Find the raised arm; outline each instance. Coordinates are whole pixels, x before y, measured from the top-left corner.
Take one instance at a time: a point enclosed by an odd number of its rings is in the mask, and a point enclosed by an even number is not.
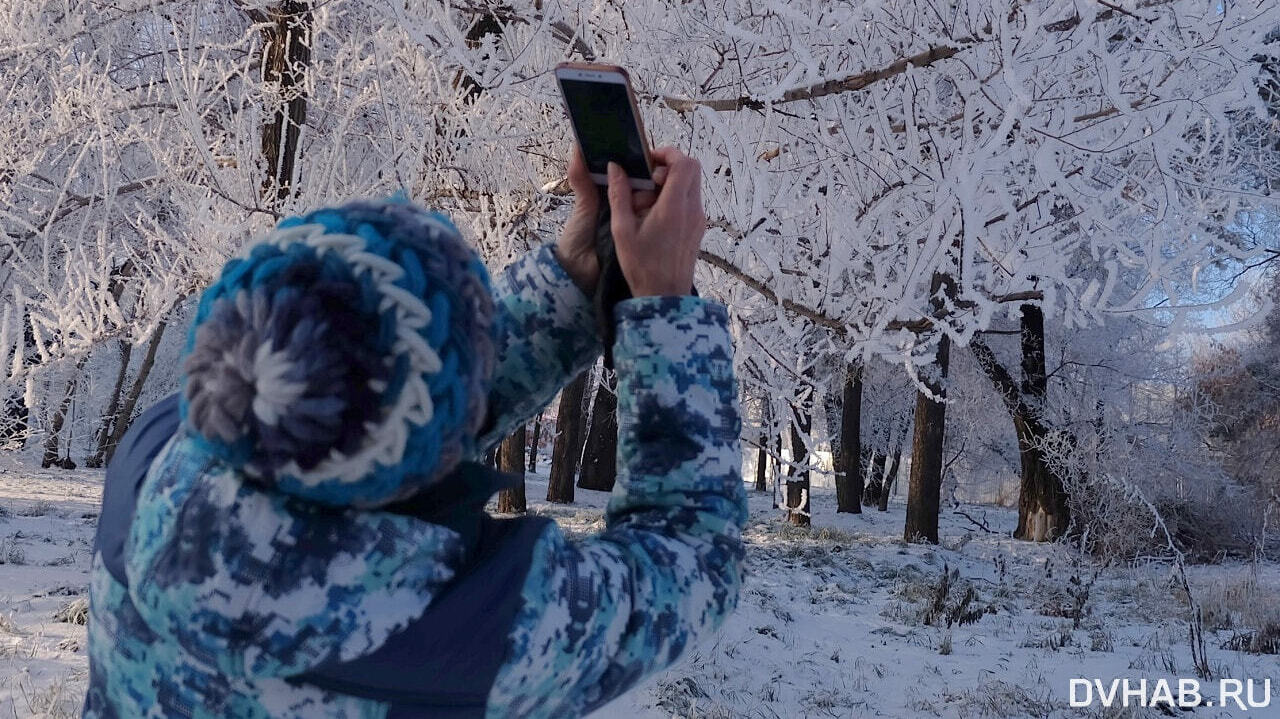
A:
[[[670,666],[700,639],[713,632],[736,606],[741,578],[741,530],[746,518],[739,439],[740,426],[727,313],[723,306],[687,295],[705,222],[699,193],[700,169],[697,162],[670,148],[653,153],[669,170],[668,180],[649,213],[637,213],[626,178],[615,164],[609,170],[612,225],[619,261],[636,297],[616,305],[617,339],[613,350],[618,377],[618,480],[606,513],[606,530],[582,543],[568,542],[555,524],[547,528],[535,545],[505,659],[489,695],[488,716],[573,717],[594,710],[657,670]]]
[[[495,278],[496,323],[498,327],[497,362],[488,399],[491,423],[477,443],[481,450],[488,449],[545,406],[560,389],[598,357],[600,350],[591,300],[574,282],[558,260],[553,246],[549,244],[538,248],[518,259]]]
[[[648,297],[625,301],[617,307],[618,333],[615,355],[618,374],[619,460],[618,481],[606,513],[606,531],[582,543],[568,542],[556,525],[549,526],[535,547],[532,566],[522,591],[523,604],[511,636],[508,659],[500,671],[489,698],[488,716],[573,717],[594,710],[657,670],[668,667],[699,640],[717,629],[736,606],[741,578],[741,530],[747,514],[740,471],[739,418],[725,307],[693,297]]]
[[[477,445],[482,452],[495,445],[516,426],[544,407],[563,386],[594,361],[601,351],[591,297],[600,273],[594,249],[599,200],[599,191],[579,151],[575,150],[568,166],[568,182],[575,195],[573,210],[555,244],[540,247],[506,268],[494,282],[499,319],[498,360],[489,401],[490,423]],[[640,192],[629,198],[632,211],[642,213],[655,206],[655,192]],[[663,164],[655,169],[654,180],[661,185],[669,169]],[[667,156],[665,150],[653,154],[660,160]],[[688,291],[688,282],[678,292]]]

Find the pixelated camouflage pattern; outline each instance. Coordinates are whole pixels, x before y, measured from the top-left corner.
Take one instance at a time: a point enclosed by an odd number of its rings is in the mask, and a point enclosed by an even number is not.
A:
[[[179,436],[158,456],[141,488],[125,555],[130,597],[137,612],[163,641],[176,643],[226,674],[258,678],[292,676],[333,660],[347,660],[368,654],[422,613],[463,562],[461,541],[453,530],[387,511],[330,508],[258,487],[200,449],[195,441]]]
[[[740,425],[726,308],[691,296],[627,299],[616,307],[617,337],[614,353],[618,375],[619,463],[617,482],[606,512],[606,530],[585,542],[569,542],[554,524],[540,538],[523,591],[524,603],[512,632],[510,653],[491,690],[487,717],[574,717],[596,709],[656,671],[668,667],[697,642],[715,631],[737,605],[743,554],[741,531],[746,519],[746,501],[741,478]]]
[[[326,691],[273,678],[251,680],[226,674],[199,660],[173,642],[162,640],[136,610],[124,587],[113,579],[102,565],[98,553],[91,568],[91,609],[87,628],[90,682],[82,715],[95,719],[135,719],[167,717],[266,719],[270,717],[293,717],[381,719],[388,713],[386,704]]]
[[[90,684],[84,716],[384,717],[389,705],[287,681],[287,677],[330,658],[362,656],[421,612],[462,561],[450,530],[411,517],[328,509],[328,516],[307,516],[305,505],[249,488],[179,438],[162,452],[145,481],[127,551],[128,590],[115,581],[96,556],[91,571],[89,638]],[[645,298],[619,304],[616,360],[619,373],[619,477],[602,536],[570,544],[553,524],[537,542],[507,660],[490,695],[488,716],[572,716],[597,708],[655,670],[668,666],[696,641],[719,625],[736,604],[742,554],[739,534],[746,515],[738,445],[739,422],[725,309],[695,298]],[[493,424],[477,448],[486,449],[542,407],[599,353],[590,301],[569,279],[548,245],[520,259],[497,278],[499,361],[490,400]]]
[[[555,257],[553,244],[541,246],[509,266],[495,278],[497,340],[496,345],[497,363],[488,398],[490,418],[495,422],[476,443],[482,451],[493,447],[522,423],[541,411],[564,385],[598,358],[602,348],[596,330],[594,309],[590,300],[574,283]]]

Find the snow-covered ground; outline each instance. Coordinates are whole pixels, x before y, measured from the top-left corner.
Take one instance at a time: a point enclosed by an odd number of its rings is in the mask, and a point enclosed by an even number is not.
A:
[[[1280,622],[1280,565],[1228,564],[1190,568],[1191,583],[1204,608],[1208,655],[1216,680],[1202,684],[1205,699],[1215,704],[1191,710],[1069,708],[1069,679],[1160,679],[1194,678],[1184,600],[1168,566],[1102,569],[1078,562],[1066,548],[1016,542],[1007,537],[1017,517],[1006,509],[968,506],[963,511],[1001,533],[989,533],[949,509],[943,513],[941,546],[908,545],[900,540],[904,508],[894,503],[886,513],[834,514],[834,496],[820,489],[814,495],[814,529],[805,531],[782,523],[769,495],[752,495],[747,539],[749,570],[740,607],[717,640],[595,715],[606,719],[692,717],[1161,717],[1280,716],[1280,658],[1221,649],[1223,643],[1266,622]],[[100,472],[35,469],[7,461],[0,467],[0,717],[77,716],[86,677],[83,625],[65,621],[83,600],[100,489]],[[600,529],[606,494],[578,489],[578,502],[568,506],[532,501],[533,511],[555,517],[573,534]],[[1244,710],[1217,706],[1218,676],[1255,679],[1258,700],[1263,680],[1270,679],[1271,706]],[[527,489],[531,499],[545,497],[545,481],[533,476]]]
[[[92,541],[100,504],[101,472],[88,471],[41,470],[5,461],[0,467],[0,717],[48,716],[53,717],[77,716],[86,684],[87,662],[84,649],[85,633],[83,624],[54,619],[63,612],[83,622]]]

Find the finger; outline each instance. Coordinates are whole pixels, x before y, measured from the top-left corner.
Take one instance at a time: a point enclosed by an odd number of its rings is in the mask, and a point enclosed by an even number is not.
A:
[[[660,205],[677,214],[682,214],[681,208],[692,206],[701,207],[700,189],[701,179],[701,167],[697,161],[687,156],[681,155],[669,168],[665,184],[654,206]]]
[[[585,178],[590,179],[588,170],[580,147],[575,145],[571,153],[568,169],[570,178]]]
[[[702,186],[702,169],[700,164],[696,159],[690,158],[691,165],[689,169],[689,184],[686,191],[690,202],[699,208],[702,208],[701,188]]]
[[[654,205],[658,196],[658,192],[651,190],[634,191],[632,200],[634,209],[637,214],[647,210]]]
[[[666,146],[655,149],[650,152],[650,157],[658,162],[658,164],[667,165],[673,165],[682,158],[686,156],[677,148],[673,146]]]
[[[694,158],[682,155],[677,161],[671,164],[668,172],[667,183],[675,190],[682,194],[696,189],[701,184],[701,167],[699,162]]]
[[[656,203],[658,196],[658,192],[666,181],[669,174],[669,168],[664,165],[660,165],[653,172],[651,176],[655,186],[655,190],[646,190],[635,192],[633,196],[633,204],[637,213],[637,217],[640,218],[640,213],[649,209]]]
[[[626,242],[630,239],[635,222],[635,213],[630,182],[624,170],[616,162],[609,162],[608,167],[608,197],[610,205],[611,219],[611,227],[615,240]]]
[[[579,147],[574,147],[568,166],[568,181],[575,194],[581,196],[595,194],[595,186]]]
[[[599,200],[598,188],[591,175],[579,148],[575,147],[571,156],[568,169],[568,182],[574,195],[574,212],[593,216],[598,212]]]

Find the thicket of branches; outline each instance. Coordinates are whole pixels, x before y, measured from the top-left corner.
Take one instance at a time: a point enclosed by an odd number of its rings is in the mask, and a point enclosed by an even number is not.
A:
[[[1103,552],[1136,555],[1147,550],[1113,546],[1125,508],[1137,500],[1173,515],[1198,510],[1211,527],[1256,495],[1275,503],[1275,466],[1248,459],[1265,448],[1272,409],[1234,417],[1232,393],[1276,378],[1222,362],[1193,378],[1179,333],[1251,304],[1278,252],[1274,233],[1257,229],[1276,209],[1271,193],[1280,174],[1274,108],[1280,8],[1274,0],[1051,0],[998,4],[975,0],[628,3],[328,0],[125,0],[110,4],[65,0],[7,4],[0,12],[0,143],[0,356],[7,377],[0,440],[53,462],[103,462],[129,417],[172,383],[189,300],[245,241],[284,215],[344,198],[400,192],[451,214],[494,269],[556,233],[571,201],[562,175],[571,140],[549,68],[563,59],[609,60],[631,69],[654,142],[676,144],[702,159],[709,226],[697,285],[731,307],[746,417],[743,446],[777,466],[791,520],[807,523],[809,482],[819,445],[833,449],[843,509],[884,505],[886,480],[898,474],[909,501],[906,537],[936,541],[939,502],[994,493],[971,485],[979,472],[1016,489],[1022,538],[1051,539],[1070,534]],[[1256,541],[1262,519],[1234,523]],[[1201,422],[1189,408],[1219,407]]]

